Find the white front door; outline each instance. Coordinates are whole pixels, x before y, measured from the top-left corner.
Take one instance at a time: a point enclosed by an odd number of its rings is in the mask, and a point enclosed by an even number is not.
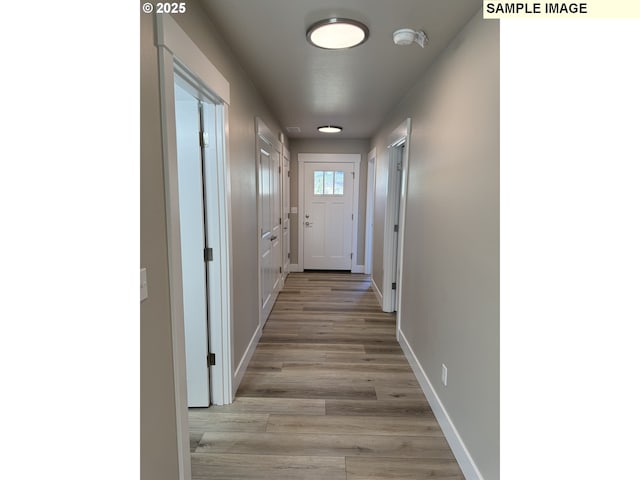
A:
[[[354,217],[353,209],[354,163],[323,163],[305,163],[304,193],[304,210],[302,217],[302,223],[304,247],[304,269],[352,270],[352,234]]]

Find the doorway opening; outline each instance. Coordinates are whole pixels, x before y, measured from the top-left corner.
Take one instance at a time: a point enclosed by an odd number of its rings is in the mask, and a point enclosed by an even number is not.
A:
[[[409,167],[409,149],[411,120],[408,118],[393,131],[389,139],[388,150],[388,180],[384,235],[382,306],[384,312],[397,312],[397,328],[399,328],[401,317],[402,270],[406,204]]]
[[[298,245],[299,261],[303,270],[345,270],[353,272],[356,266],[358,212],[358,191],[361,155],[357,154],[327,154],[299,153],[298,158],[299,165],[298,186],[298,195],[300,206]]]
[[[157,15],[155,19],[160,83],[165,203],[168,252],[172,349],[179,473],[180,480],[191,479],[188,415],[188,396],[187,384],[193,376],[187,362],[189,318],[196,311],[198,318],[207,317],[198,328],[206,334],[200,340],[200,351],[207,355],[193,355],[200,366],[200,373],[209,370],[199,389],[205,402],[216,404],[226,404],[232,402],[232,362],[231,321],[232,315],[231,236],[231,220],[229,195],[228,118],[230,87],[228,82],[169,15]],[[179,147],[188,153],[179,153]]]
[[[174,66],[174,102],[176,171],[177,195],[169,200],[173,203],[179,248],[176,253],[180,264],[180,283],[186,369],[187,407],[207,407],[212,404],[222,405],[231,402],[230,373],[230,360],[226,354],[230,349],[229,329],[231,301],[229,284],[224,280],[230,277],[229,215],[227,201],[224,123],[225,105],[190,72],[176,62]]]

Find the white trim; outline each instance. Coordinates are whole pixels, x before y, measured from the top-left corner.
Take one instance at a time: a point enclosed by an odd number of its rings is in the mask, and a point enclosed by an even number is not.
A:
[[[297,228],[298,232],[298,261],[301,266],[304,266],[303,217],[300,213],[304,212],[304,191],[305,163],[338,163],[353,164],[354,169],[352,209],[353,209],[351,257],[351,272],[356,273],[357,266],[358,230],[359,194],[360,187],[359,185],[360,169],[362,158],[361,154],[337,153],[328,154],[322,153],[298,153],[297,160],[299,164],[298,171],[298,201],[299,207],[298,224]]]
[[[210,340],[212,352],[216,353],[218,360],[215,366],[211,368],[211,380],[213,388],[212,403],[216,405],[223,405],[232,403],[233,398],[232,385],[232,341],[232,323],[233,313],[232,290],[233,281],[231,263],[232,256],[231,193],[229,154],[227,146],[229,143],[229,134],[226,126],[229,112],[228,105],[223,104],[222,108],[216,108],[216,122],[217,138],[224,138],[222,144],[216,144],[216,156],[223,161],[216,162],[215,182],[218,197],[217,202],[218,211],[207,210],[210,215],[208,229],[208,238],[213,239],[210,246],[217,248],[219,264],[211,273],[220,275],[213,286],[220,294],[220,298],[210,294],[210,311],[217,309],[220,320],[210,321]],[[217,215],[216,221],[210,222],[213,215]]]
[[[397,339],[417,379],[438,422],[464,475],[466,480],[484,480],[473,459],[439,397],[402,331],[398,330]]]
[[[371,286],[377,299],[380,306],[382,309],[383,301],[382,294],[378,286],[375,282],[375,281],[372,275],[371,280]]]
[[[354,265],[351,271],[351,273],[358,274],[363,274],[364,272],[364,265]]]
[[[190,445],[188,426],[188,412],[186,366],[186,357],[183,302],[180,231],[180,219],[179,205],[171,199],[178,199],[177,166],[177,144],[175,128],[168,128],[168,125],[175,125],[175,103],[173,83],[173,55],[165,49],[158,48],[161,98],[162,130],[168,134],[162,134],[165,201],[169,273],[169,295],[171,315],[172,348],[178,453],[179,480],[191,480]]]
[[[367,274],[372,274],[373,239],[373,219],[375,196],[375,183],[376,149],[375,147],[368,153],[367,162],[367,178],[365,228],[365,240],[364,273]]]
[[[228,105],[230,101],[230,87],[228,82],[169,15],[155,15],[155,22],[158,53],[164,176],[165,184],[165,203],[167,231],[173,364],[179,475],[180,480],[191,480],[190,445],[188,422],[185,341],[183,312],[179,209],[174,87],[176,66],[187,72],[200,83],[203,88]],[[232,358],[231,339],[231,319],[232,311],[230,286],[231,282],[230,258],[226,258],[226,265],[222,266],[221,284],[229,287],[221,289],[221,308],[220,329],[225,336],[221,340],[221,380],[219,384],[222,388],[230,386]],[[226,211],[222,214],[223,229],[230,233],[230,211],[229,182],[228,126],[228,107],[225,106],[222,115],[225,143],[222,147],[222,178],[227,189],[222,200]],[[221,251],[231,255],[231,246],[226,237],[220,245]],[[227,390],[222,396],[231,400],[231,392]]]
[[[220,72],[209,60],[189,37],[171,17],[170,15],[160,14],[156,14],[156,46],[163,47],[173,54],[174,59],[178,59],[179,63],[187,67],[192,74],[205,82],[214,93],[225,103],[230,104],[230,87],[229,83]]]
[[[290,264],[289,267],[289,272],[303,272],[303,271],[302,267],[298,264]]]
[[[359,164],[363,157],[359,154],[337,153],[332,154],[314,153],[299,153],[297,159],[298,163],[350,163]]]
[[[234,397],[243,378],[252,357],[260,340],[262,333],[262,326],[258,325],[249,344],[246,349],[234,373],[233,380],[233,389]]]
[[[291,165],[289,149],[282,143],[281,178],[281,207],[282,229],[282,286],[284,286],[284,282],[290,270],[290,253],[291,231],[290,206],[290,178],[289,174]],[[284,136],[282,132],[280,134],[281,142],[284,142]],[[284,241],[285,235],[284,231],[286,227],[286,234],[287,242]]]
[[[224,403],[233,403],[233,380],[231,374],[234,356],[234,348],[232,340],[234,336],[233,324],[232,319],[234,319],[233,304],[233,269],[231,263],[233,256],[233,243],[231,187],[231,161],[229,147],[230,143],[229,122],[229,108],[230,104],[228,102],[224,104],[224,152],[223,156],[224,160],[225,195],[226,193],[225,205],[227,228],[227,234],[224,238],[224,243],[222,247],[223,253],[226,249],[226,264],[223,263],[223,271],[227,271],[228,275],[226,289],[228,300],[228,309],[223,317],[229,320],[222,323],[222,338],[225,339],[221,353],[225,367],[222,372],[222,379],[224,387]],[[222,306],[223,316],[225,313],[225,306]]]
[[[385,213],[383,257],[383,280],[382,291],[383,301],[382,310],[388,312],[397,311],[396,319],[397,327],[400,328],[401,316],[402,269],[405,221],[407,179],[408,181],[411,119],[407,118],[389,136],[388,192]],[[397,191],[397,171],[391,164],[395,148],[404,144],[404,151],[401,158],[402,166],[402,174],[400,180],[400,192]],[[399,229],[397,241],[397,253],[394,249],[394,233],[395,211],[398,206],[395,201],[399,201]],[[396,267],[397,275],[395,296],[392,287],[394,268],[394,255],[396,255],[397,263]]]

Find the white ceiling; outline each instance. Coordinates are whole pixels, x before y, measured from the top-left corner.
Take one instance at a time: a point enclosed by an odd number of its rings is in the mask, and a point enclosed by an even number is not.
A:
[[[295,126],[302,128],[300,133],[284,133],[290,138],[370,138],[377,130],[385,116],[482,5],[481,0],[202,0],[203,5],[283,127]],[[352,18],[363,22],[369,27],[370,36],[367,42],[353,49],[332,51],[315,48],[306,41],[307,27],[319,20],[333,16]],[[391,34],[400,27],[426,31],[429,41],[423,50],[416,44],[402,47],[394,45]],[[327,124],[344,126],[343,132],[335,135],[319,134],[315,128]]]

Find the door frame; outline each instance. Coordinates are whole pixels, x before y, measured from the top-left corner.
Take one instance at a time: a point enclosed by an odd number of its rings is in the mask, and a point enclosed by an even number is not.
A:
[[[303,234],[304,230],[305,192],[305,163],[351,163],[354,167],[353,192],[353,204],[352,239],[351,250],[353,254],[351,260],[351,265],[350,272],[355,273],[357,261],[358,229],[358,215],[359,185],[360,169],[362,157],[360,154],[344,153],[298,153],[297,159],[298,163],[298,202],[299,206],[298,223],[297,229],[298,233],[298,263],[302,272],[304,269],[304,247]]]
[[[224,77],[169,15],[155,14],[156,37],[155,41],[158,51],[162,135],[165,202],[167,229],[170,309],[172,336],[172,350],[177,434],[179,479],[191,480],[190,446],[188,420],[185,344],[180,237],[175,104],[174,86],[176,66],[191,77],[207,94],[221,102],[215,107],[216,121],[217,152],[216,173],[219,208],[218,217],[220,231],[218,248],[214,255],[220,262],[220,289],[216,292],[210,292],[220,304],[221,316],[210,326],[211,330],[219,335],[221,351],[216,351],[216,368],[212,370],[212,377],[215,403],[219,398],[221,404],[232,403],[232,360],[231,323],[232,313],[231,230],[230,175],[228,126],[229,122],[230,85]]]
[[[284,287],[284,282],[290,270],[290,247],[291,231],[290,208],[290,150],[284,146],[284,136],[280,139],[283,144],[282,149],[281,195],[282,205],[281,211],[282,215],[283,227],[282,244],[283,248],[282,265],[282,284]],[[286,228],[287,234],[283,234]],[[285,236],[287,240],[284,242]]]
[[[394,255],[397,259],[397,273],[395,299],[396,305],[396,329],[399,330],[401,319],[402,279],[405,223],[406,213],[407,187],[409,170],[411,122],[411,118],[407,118],[389,135],[387,148],[389,161],[388,168],[388,179],[387,200],[385,210],[383,261],[382,310],[386,312],[393,312],[394,294],[392,287]],[[392,164],[393,150],[404,145],[403,153],[401,157],[402,167],[400,183],[397,181],[398,170]],[[394,249],[394,237],[395,213],[398,207],[399,201],[399,223],[397,249]],[[400,184],[400,192],[396,191],[398,183]]]
[[[372,274],[373,237],[374,207],[375,197],[376,155],[376,149],[375,147],[368,153],[367,160],[367,190],[366,203],[365,226],[365,245],[364,268],[364,274]]]

